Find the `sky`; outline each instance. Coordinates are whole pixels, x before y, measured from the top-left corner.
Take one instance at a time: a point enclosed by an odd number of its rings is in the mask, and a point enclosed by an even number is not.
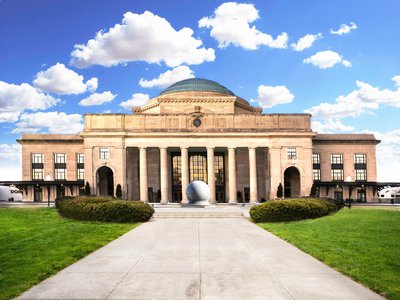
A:
[[[176,81],[196,77],[217,81],[253,105],[263,107],[263,113],[312,113],[312,130],[322,133],[373,133],[381,142],[377,147],[378,181],[400,181],[400,19],[398,15],[400,4],[399,0],[343,0],[329,1],[307,0],[257,0],[248,2],[153,0],[0,0],[0,180],[21,180],[21,160],[20,147],[16,140],[24,133],[79,133],[83,127],[83,114],[88,113],[130,113],[131,106],[139,106]]]

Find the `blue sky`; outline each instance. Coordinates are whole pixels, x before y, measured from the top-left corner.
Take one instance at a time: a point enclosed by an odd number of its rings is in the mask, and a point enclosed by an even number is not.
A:
[[[129,108],[157,95],[167,86],[178,80],[193,77],[205,78],[217,81],[254,105],[264,107],[264,113],[313,113],[313,130],[329,133],[349,133],[372,132],[383,142],[378,146],[378,179],[382,181],[400,181],[400,58],[398,54],[400,46],[400,2],[394,0],[378,1],[317,1],[269,0],[245,2],[203,1],[65,0],[0,0],[0,179],[20,179],[20,150],[15,141],[23,133],[75,133],[82,129],[82,114],[87,113],[130,113]]]

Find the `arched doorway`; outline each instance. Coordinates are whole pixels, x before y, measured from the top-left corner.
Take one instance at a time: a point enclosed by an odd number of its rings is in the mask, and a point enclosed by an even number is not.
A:
[[[290,167],[285,170],[284,175],[284,197],[288,198],[289,197],[300,197],[300,174],[297,168],[295,167]]]
[[[114,194],[114,187],[113,172],[110,168],[106,166],[101,166],[97,171],[97,178],[99,195],[102,196],[113,196]]]

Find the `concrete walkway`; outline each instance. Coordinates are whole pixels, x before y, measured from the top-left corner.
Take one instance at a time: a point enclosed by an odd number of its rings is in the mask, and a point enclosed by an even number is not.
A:
[[[142,225],[25,292],[19,299],[230,299],[308,299],[384,299],[368,289],[344,276],[289,244],[244,219],[156,219]]]

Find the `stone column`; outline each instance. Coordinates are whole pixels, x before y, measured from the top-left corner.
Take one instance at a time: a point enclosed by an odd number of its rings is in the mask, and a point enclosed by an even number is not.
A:
[[[236,204],[237,202],[237,194],[236,173],[236,167],[235,154],[236,149],[234,148],[228,148],[228,152],[229,176],[229,203],[232,204]]]
[[[167,148],[160,148],[160,169],[161,189],[161,203],[163,204],[167,204],[168,202],[168,197],[169,193],[168,188],[168,173],[167,152]]]
[[[182,203],[188,203],[188,200],[186,194],[186,189],[189,183],[189,172],[188,153],[188,148],[181,148],[181,173],[182,197]]]
[[[250,203],[256,203],[258,202],[257,183],[257,173],[256,152],[256,148],[249,148],[249,168],[250,188]]]
[[[208,180],[208,184],[210,191],[210,197],[209,201],[210,203],[214,203],[216,202],[215,195],[215,179],[214,160],[214,149],[213,147],[209,147],[208,149],[207,147],[207,170]]]
[[[139,149],[139,157],[140,172],[139,176],[140,176],[139,180],[140,182],[140,200],[143,202],[148,202],[148,188],[147,167],[147,148],[143,147]]]

